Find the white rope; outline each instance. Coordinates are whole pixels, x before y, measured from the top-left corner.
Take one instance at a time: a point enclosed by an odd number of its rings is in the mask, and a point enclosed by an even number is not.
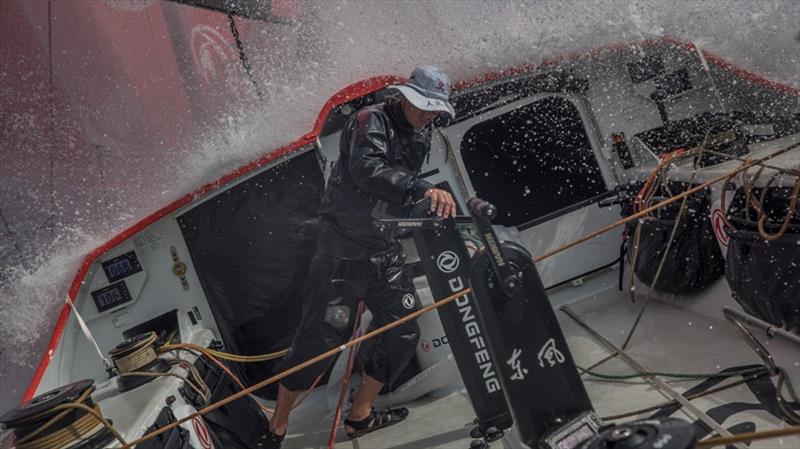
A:
[[[94,347],[99,357],[107,370],[113,368],[113,365],[111,363],[104,355],[94,337],[72,301],[70,299],[68,295],[65,299],[65,301],[71,308],[74,313],[76,319],[82,331],[85,336]]]

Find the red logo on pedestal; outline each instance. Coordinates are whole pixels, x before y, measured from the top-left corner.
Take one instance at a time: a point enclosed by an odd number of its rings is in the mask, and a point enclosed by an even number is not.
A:
[[[214,447],[209,434],[208,429],[204,421],[201,417],[196,417],[192,419],[194,430],[200,444],[203,449],[213,449]]]
[[[711,219],[714,232],[720,244],[727,248],[729,241],[729,237],[725,231],[724,216],[722,210],[716,208],[712,213]]]

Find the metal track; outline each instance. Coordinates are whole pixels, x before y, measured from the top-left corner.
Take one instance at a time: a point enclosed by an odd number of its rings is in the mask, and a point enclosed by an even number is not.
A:
[[[675,400],[692,413],[701,421],[722,436],[733,436],[730,432],[699,409],[682,395],[670,387],[662,380],[656,376],[650,376],[644,378],[663,394]],[[588,332],[597,340],[604,345],[610,350],[615,353],[632,368],[641,374],[650,371],[626,353],[589,326],[584,320],[567,306],[561,306],[560,310],[569,316]],[[731,444],[738,449],[748,449],[741,443]]]

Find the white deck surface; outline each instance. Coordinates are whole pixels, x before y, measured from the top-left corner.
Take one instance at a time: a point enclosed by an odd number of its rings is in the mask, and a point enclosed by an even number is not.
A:
[[[697,298],[677,298],[652,301],[627,351],[630,356],[646,368],[655,371],[686,373],[716,372],[729,367],[762,363],[755,353],[738,337],[733,328],[722,318],[721,306],[729,305],[727,287],[723,279]],[[357,444],[361,449],[468,448],[471,440],[469,433],[474,416],[465,392],[460,390],[441,398],[424,397],[405,405],[412,411],[408,419],[394,426],[362,437]],[[639,297],[636,304],[632,304],[627,296],[614,288],[606,289],[595,294],[591,293],[569,306],[595,330],[617,345],[621,345],[639,310],[643,297]],[[741,386],[692,401],[697,408],[720,420],[725,429],[740,425],[732,431],[773,429],[784,426],[781,421],[762,409],[759,402],[747,386]],[[584,376],[584,383],[599,416],[604,417],[666,402],[669,398],[644,380],[610,381]],[[566,314],[559,312],[558,316],[576,362],[584,368],[603,358],[610,352]],[[796,388],[800,390],[800,350],[777,339],[766,344],[780,366],[786,368]],[[282,446],[287,449],[314,448],[325,447],[331,424],[329,420],[312,425],[313,430],[300,434],[290,434]],[[800,448],[800,436],[754,442],[750,448]],[[609,374],[634,373],[633,369],[619,357],[602,364],[596,371]],[[552,295],[550,300],[558,304],[565,297],[599,288],[595,280],[595,287],[585,285]],[[682,393],[703,381],[697,380],[677,380],[662,378],[673,389]],[[354,447],[340,429],[336,448],[347,449]],[[671,415],[693,422],[698,418],[683,408]],[[753,409],[730,414],[723,405],[735,403],[740,407]],[[606,274],[599,285],[613,285],[616,273]],[[501,441],[490,444],[494,448],[504,447]],[[618,422],[629,421],[636,418],[624,418]],[[655,412],[649,412],[638,417],[650,416]]]

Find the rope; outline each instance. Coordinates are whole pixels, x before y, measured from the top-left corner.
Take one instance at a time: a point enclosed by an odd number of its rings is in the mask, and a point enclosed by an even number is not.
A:
[[[209,392],[203,391],[202,387],[196,385],[186,377],[176,373],[170,372],[143,372],[133,371],[135,372],[120,373],[118,377],[174,377],[181,380],[203,398],[206,403],[209,399]]]
[[[76,434],[70,432],[62,434],[60,430],[52,434],[53,436],[57,434],[65,439],[60,441],[56,441],[52,439],[50,435],[36,440],[32,439],[68,415],[70,411],[77,409],[86,412],[87,415],[73,423],[73,427],[80,421],[81,428],[88,427],[90,432],[98,426],[89,427],[89,422],[82,419],[87,416],[91,416],[97,424],[106,427],[119,442],[124,446],[127,444],[120,434],[102,415],[98,405],[93,408],[87,406],[83,403],[90,397],[95,388],[89,388],[77,398],[75,402],[62,404],[56,406],[25,419],[29,422],[36,420],[52,413],[61,411],[35,430],[21,438],[18,439],[15,443],[18,449],[53,449],[62,447],[75,441]],[[82,434],[78,434],[78,438],[85,436]],[[50,445],[57,443],[54,447]],[[40,447],[40,443],[45,445]]]
[[[189,361],[178,358],[169,361],[170,365],[178,365],[185,369],[194,380],[195,385],[201,390],[205,393],[203,397],[206,403],[210,399],[211,395],[211,391],[206,382],[202,378],[199,373],[196,367],[191,363]],[[187,380],[190,378],[187,376]]]
[[[724,180],[731,174],[735,174],[785,153],[800,147],[800,143],[793,144],[759,159],[753,160],[740,166],[731,173],[720,176],[713,179],[645,209],[608,225],[596,231],[557,248],[544,254],[534,258],[534,262],[536,263],[560,253],[596,237],[615,228],[642,217],[650,213],[655,210],[670,204],[683,198],[698,192]]]
[[[356,355],[359,347],[353,347],[350,351],[341,389],[336,409],[332,426],[327,445],[327,449],[334,449],[336,440],[336,436],[342,413],[342,409],[346,399]],[[360,319],[363,312],[364,305],[363,301],[359,302],[354,323],[352,338],[357,338],[360,334],[359,325],[360,327]]]
[[[244,390],[246,387],[244,384],[227,366],[214,356],[209,353],[210,349],[195,344],[187,343],[181,343],[183,344],[165,345],[160,348],[160,352],[163,353],[171,351],[176,351],[185,350],[199,358],[204,357],[210,361],[219,368],[235,382],[240,389]],[[256,402],[261,409],[270,416],[274,411],[260,404],[256,399]],[[182,360],[179,355],[175,356],[180,360]]]
[[[764,439],[768,439],[794,435],[800,435],[800,426],[793,426],[780,429],[769,430],[756,432],[748,432],[735,435],[728,437],[716,437],[707,439],[696,443],[695,449],[705,449],[717,446],[729,445],[734,443],[747,442]]]
[[[44,437],[26,442],[17,441],[16,445],[17,449],[60,449],[66,444],[70,444],[82,440],[86,440],[95,434],[104,427],[95,416],[87,413],[77,419],[72,423]],[[99,407],[95,405],[94,410],[100,412]]]
[[[745,193],[746,203],[744,210],[747,219],[750,220],[750,211],[748,205],[752,205],[753,208],[760,212],[761,208],[760,206],[752,196],[751,186],[762,173],[763,167],[756,173],[751,181],[748,181],[748,170],[745,170],[740,173],[742,187]],[[725,180],[722,187],[720,197],[722,207],[725,207],[727,193],[731,182],[735,177],[737,173],[733,172]],[[721,218],[725,226],[731,229],[736,229],[732,223],[731,224],[727,218],[727,214],[722,214]]]
[[[198,411],[145,435],[130,443],[122,445],[121,449],[128,449],[168,431],[196,417],[201,416],[280,380],[317,362],[324,360],[373,337],[414,319],[432,310],[450,303],[472,291],[470,288],[466,288],[397,320],[387,324],[366,334],[338,347],[329,350],[295,366],[262,381],[237,393],[233,394]]]
[[[168,351],[180,348],[190,348],[211,356],[221,359],[226,360],[243,363],[250,363],[263,362],[276,359],[285,356],[288,351],[288,349],[261,355],[239,355],[218,351],[200,346],[187,343],[183,343],[181,344],[172,344],[164,345],[159,349],[162,351]]]
[[[689,196],[684,196],[682,201],[670,234],[669,239],[660,260],[652,282],[649,288],[643,304],[621,348],[625,350],[630,342],[648,306],[663,269],[669,256],[670,251],[680,225],[681,220],[686,214]],[[693,170],[688,185],[693,184],[699,168],[699,162],[705,151],[705,147],[708,140],[708,133],[706,133],[702,143],[698,150],[692,150],[684,153],[682,156],[694,156]],[[667,165],[660,165],[657,169],[660,173],[659,175],[664,181],[664,188],[668,190],[666,183],[666,175]],[[638,257],[638,240],[641,236],[641,220],[637,225],[637,237],[636,248]],[[631,282],[633,279],[635,269],[631,269]],[[655,188],[649,195],[648,202],[655,192]],[[631,290],[631,296],[633,297],[633,290]]]
[[[37,435],[41,433],[55,423],[64,417],[69,412],[66,411],[53,417],[44,424],[37,428],[33,431],[18,439],[16,442],[18,444],[27,442]],[[49,414],[52,413],[52,409],[48,409],[25,419],[25,422],[32,422]],[[89,388],[76,399],[75,403],[82,403],[90,397],[93,388]],[[18,424],[25,424],[22,422]]]
[[[763,189],[759,200],[762,206],[762,212],[758,220],[758,229],[759,233],[765,240],[772,241],[776,240],[782,237],[788,229],[792,218],[796,211],[798,200],[798,194],[800,194],[800,176],[797,175],[785,217],[779,231],[774,234],[770,234],[765,231],[764,225],[768,217],[764,211],[763,206],[767,192],[773,181],[777,175],[777,173],[771,177]]]
[[[684,396],[688,400],[692,400],[726,390],[758,378],[768,374],[768,370],[763,371],[765,372],[748,376],[736,381],[698,393]],[[677,400],[673,399],[674,400],[667,401],[648,407],[632,411],[619,414],[601,417],[601,420],[606,421],[615,420],[640,415],[647,412],[661,409],[669,406],[681,404]]]
[[[598,373],[581,367],[576,365],[579,370],[594,377],[611,380],[624,380],[636,378],[651,377],[665,377],[683,379],[690,379],[694,380],[701,379],[727,378],[732,377],[748,375],[761,374],[768,371],[765,367],[761,366],[757,367],[725,372],[709,373],[673,373],[667,372],[651,371],[640,373],[615,375]]]
[[[95,350],[102,362],[106,370],[110,371],[113,365],[109,361],[104,355],[99,346],[96,340],[80,314],[68,295],[67,294],[65,301],[70,307],[82,332],[87,339],[93,346]]]
[[[597,367],[603,364],[607,361],[612,359],[616,357],[618,354],[617,352],[613,352],[600,360],[594,363],[584,370],[581,374],[588,374],[592,369]]]
[[[776,166],[768,164],[760,163],[759,166],[763,168],[767,168],[778,171],[783,174],[789,175],[800,176],[800,170],[796,169],[791,169],[783,168]],[[740,157],[708,149],[706,149],[706,152],[713,155],[727,158],[733,160],[738,160],[744,162],[749,160],[746,158]]]
[[[119,372],[123,373],[135,371],[153,361],[156,357],[156,353],[151,345],[133,353],[129,356],[113,360]]]
[[[762,165],[756,174],[749,181],[747,178],[747,170],[742,172],[742,188],[745,194],[746,200],[744,211],[747,219],[750,220],[750,206],[757,211],[758,215],[756,219],[758,232],[761,237],[768,241],[773,241],[782,237],[786,232],[790,226],[792,217],[797,213],[798,199],[800,195],[800,174],[796,174],[799,170],[792,170],[790,174],[796,177],[789,203],[787,207],[787,211],[780,228],[775,234],[770,234],[766,231],[765,226],[768,216],[763,206],[768,191],[774,181],[779,174],[786,174],[786,171],[780,170],[771,176],[762,190],[760,197],[756,199],[752,191],[753,186],[760,177],[765,167],[775,169],[774,167]],[[731,182],[735,176],[735,172],[726,178],[722,189],[720,198],[721,204],[724,208],[726,201],[726,193]],[[731,229],[736,229],[723,213],[722,219],[725,226]]]
[[[631,263],[631,268],[629,277],[628,292],[631,303],[635,303],[635,268],[638,261],[639,250],[641,239],[641,227],[644,217],[638,220],[634,233],[633,244],[633,251]]]
[[[778,407],[783,415],[790,424],[796,425],[800,424],[800,416],[788,408],[786,402],[782,396],[781,392],[784,384],[790,384],[790,382],[786,382],[787,377],[786,372],[781,369],[778,373],[778,381],[775,392],[775,397]]]

